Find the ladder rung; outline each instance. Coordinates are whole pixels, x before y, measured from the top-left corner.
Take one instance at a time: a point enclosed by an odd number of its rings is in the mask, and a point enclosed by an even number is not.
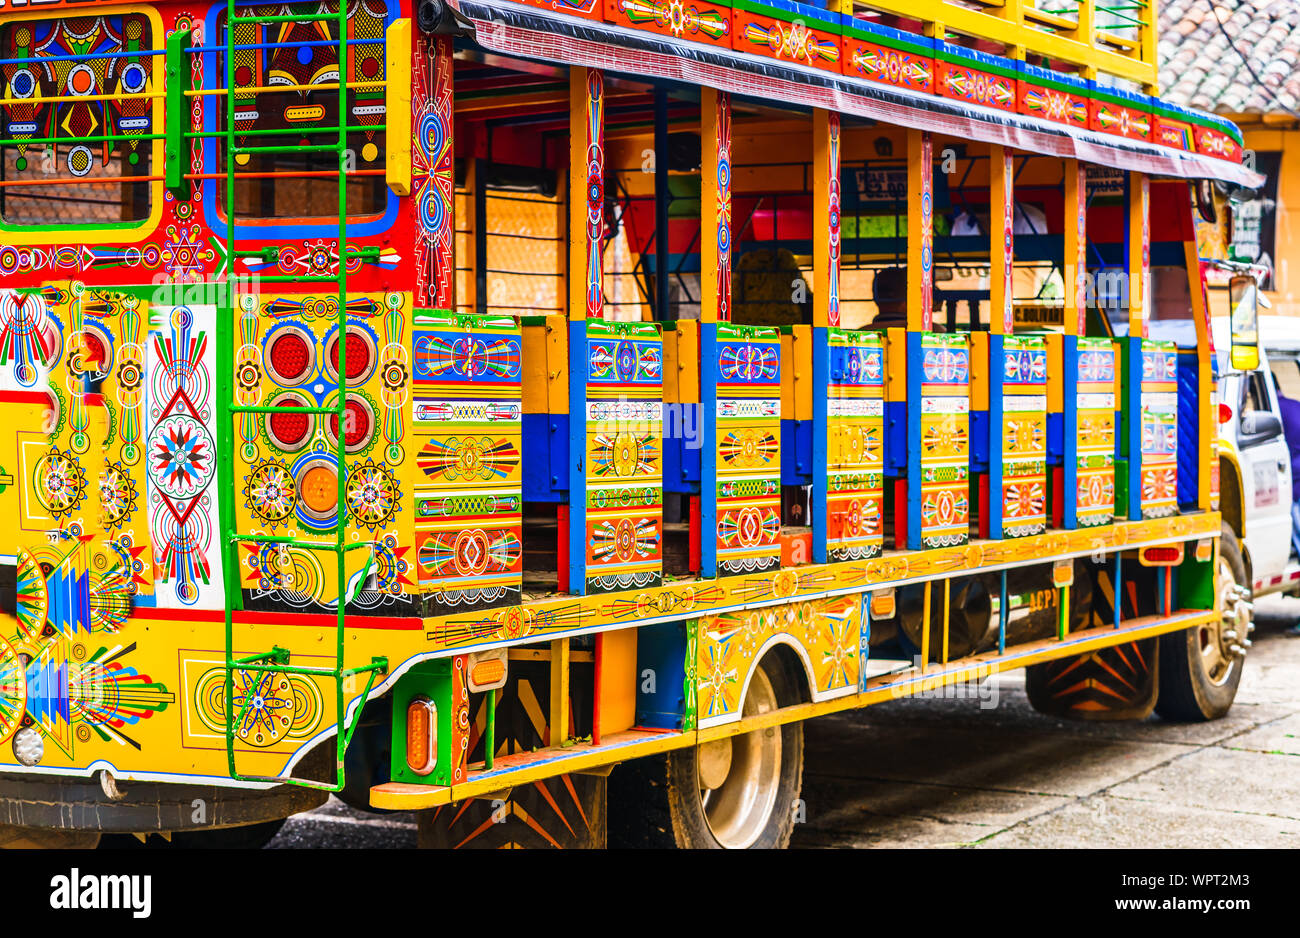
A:
[[[238,147],[233,149],[234,155],[287,153],[304,152],[329,152],[340,153],[340,147],[336,144],[331,145],[317,145],[295,146],[284,145],[253,147]]]
[[[276,673],[285,673],[326,677],[338,679],[374,671],[386,670],[387,662],[379,663],[361,667],[338,670],[322,667],[266,664],[256,664],[257,657],[233,660],[230,666],[243,670]]]
[[[258,281],[262,283],[296,283],[329,282],[338,283],[343,275],[307,275],[301,276],[279,275],[259,276]]]
[[[230,24],[263,24],[288,22],[297,23],[339,21],[346,13],[336,13],[323,14],[301,14],[258,16],[239,16],[228,18],[226,22]]]
[[[340,416],[346,412],[342,405],[338,408],[324,408],[318,407],[312,408],[278,407],[267,405],[233,405],[230,409],[232,413],[290,414],[325,415]]]
[[[232,543],[250,543],[268,545],[282,544],[307,549],[349,552],[362,549],[373,549],[374,543],[369,541],[362,541],[346,543],[305,541],[298,538],[263,535],[247,535],[235,533],[228,539]]]

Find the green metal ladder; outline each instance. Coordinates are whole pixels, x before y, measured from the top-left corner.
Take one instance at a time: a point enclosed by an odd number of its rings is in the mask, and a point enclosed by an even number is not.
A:
[[[347,303],[347,174],[349,170],[347,88],[346,80],[348,20],[346,0],[338,0],[338,12],[238,16],[235,0],[226,0],[225,53],[225,174],[228,238],[226,285],[230,285],[237,260],[242,257],[268,258],[274,255],[267,249],[239,250],[236,245],[236,156],[279,153],[335,153],[338,167],[338,205],[337,274],[301,276],[276,275],[260,277],[262,283],[334,283],[337,288],[337,398],[333,406],[305,408],[240,405],[234,397],[235,302],[229,287],[218,306],[217,393],[223,499],[220,505],[221,545],[226,598],[224,653],[226,715],[226,746],[230,778],[242,781],[288,784],[335,792],[345,787],[344,756],[376,677],[387,670],[387,659],[375,656],[369,664],[345,669],[345,609],[347,597],[347,553],[356,549],[374,549],[369,541],[345,543],[347,516],[345,499],[347,371],[346,367]],[[333,541],[307,541],[296,537],[247,534],[237,530],[233,500],[234,421],[244,414],[271,415],[279,413],[336,417],[335,466],[337,482],[337,516]],[[311,131],[315,133],[338,133],[334,143],[313,145],[236,146],[234,61],[236,25],[329,22],[338,28],[338,126]],[[290,665],[290,650],[274,645],[269,652],[234,658],[234,611],[241,605],[239,547],[246,544],[294,546],[335,553],[338,594],[334,667]],[[285,674],[332,680],[335,688],[336,740],[335,778],[332,782],[298,777],[242,775],[237,771],[235,750],[237,729],[245,724],[254,696],[250,685],[237,716],[233,713],[235,670],[254,676],[259,687],[266,676]],[[348,685],[363,673],[367,679],[350,722],[345,711]]]

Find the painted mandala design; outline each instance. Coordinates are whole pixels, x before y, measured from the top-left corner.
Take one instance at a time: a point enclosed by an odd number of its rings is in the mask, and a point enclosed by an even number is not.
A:
[[[35,488],[37,497],[45,509],[56,517],[68,515],[76,510],[85,497],[86,481],[84,471],[74,456],[53,449],[38,462],[35,472]]]
[[[100,503],[104,526],[110,529],[118,528],[128,523],[136,510],[138,497],[135,480],[124,466],[119,462],[104,464],[100,482]]]
[[[246,506],[253,515],[274,529],[279,525],[286,524],[293,515],[298,499],[296,486],[292,476],[283,462],[276,460],[266,460],[254,465],[246,479],[243,492]]]
[[[214,473],[213,442],[202,422],[186,414],[174,414],[161,420],[152,434],[152,448],[149,470],[150,478],[161,491],[171,498],[192,498],[206,488]]]
[[[353,468],[346,482],[345,497],[348,512],[355,523],[373,530],[386,526],[398,511],[401,494],[398,482],[384,464],[368,459]]]

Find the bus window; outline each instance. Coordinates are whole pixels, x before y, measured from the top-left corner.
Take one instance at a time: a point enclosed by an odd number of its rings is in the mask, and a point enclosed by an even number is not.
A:
[[[129,138],[159,131],[153,125],[154,99],[145,97],[108,100],[106,96],[161,92],[159,57],[150,55],[115,55],[133,48],[152,49],[150,21],[143,13],[110,16],[15,21],[0,26],[0,57],[8,61],[0,71],[0,97],[15,102],[2,107],[5,139],[47,141],[0,146],[0,220],[11,226],[85,225],[107,226],[144,221],[150,216],[152,141]],[[63,98],[45,103],[21,103],[23,99]],[[78,50],[94,50],[94,57],[76,58]],[[97,137],[128,138],[105,141],[85,140]]]
[[[251,48],[236,51],[234,72],[236,147],[303,146],[299,151],[241,154],[236,156],[235,206],[240,219],[288,219],[325,221],[336,217],[339,194],[339,161],[335,152],[307,148],[333,145],[338,133],[321,130],[339,127],[337,23],[325,22],[235,24],[234,44]],[[350,219],[376,218],[384,212],[387,201],[384,131],[364,129],[385,125],[385,8],[361,3],[354,9],[346,63],[348,144],[347,203]],[[226,97],[215,95],[204,98],[215,111],[216,130],[226,130]],[[227,215],[225,178],[217,179],[217,202],[222,218]],[[226,71],[225,52],[215,53],[218,82],[224,86]],[[214,139],[219,170],[226,167],[225,139]],[[225,13],[221,12],[214,35],[225,36]]]

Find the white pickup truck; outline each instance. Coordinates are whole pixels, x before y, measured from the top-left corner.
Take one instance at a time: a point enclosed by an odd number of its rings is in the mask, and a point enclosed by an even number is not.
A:
[[[1300,318],[1261,315],[1258,320],[1260,367],[1249,371],[1233,371],[1229,365],[1229,320],[1225,317],[1212,320],[1212,330],[1218,358],[1220,417],[1220,508],[1224,520],[1238,536],[1254,598],[1269,593],[1300,595],[1300,560],[1292,547],[1292,462],[1285,431],[1280,395],[1300,403]]]

